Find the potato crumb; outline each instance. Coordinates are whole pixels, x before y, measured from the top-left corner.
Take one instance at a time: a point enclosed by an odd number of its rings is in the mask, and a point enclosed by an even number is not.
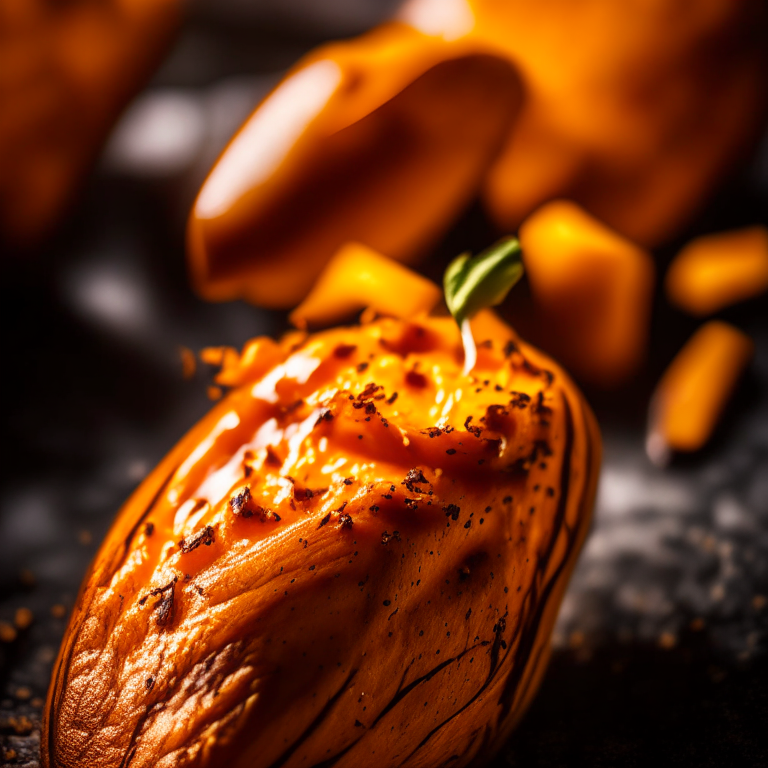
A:
[[[17,635],[16,629],[7,622],[0,622],[0,642],[9,643],[13,642],[16,639]]]
[[[14,621],[15,625],[18,630],[25,630],[31,625],[34,619],[32,611],[25,607],[21,607],[16,610]]]
[[[658,643],[660,647],[666,649],[670,649],[676,646],[677,642],[677,638],[673,633],[669,632],[664,632],[659,636]]]

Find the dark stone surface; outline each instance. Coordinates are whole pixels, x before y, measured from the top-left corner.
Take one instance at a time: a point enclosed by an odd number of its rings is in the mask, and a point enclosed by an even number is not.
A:
[[[207,410],[205,370],[184,381],[178,348],[241,343],[256,334],[280,332],[286,318],[241,304],[205,305],[187,287],[183,256],[183,218],[206,164],[252,102],[275,78],[259,59],[236,59],[244,78],[224,87],[216,78],[231,71],[214,56],[214,74],[196,69],[201,35],[219,52],[232,24],[223,21],[214,33],[206,32],[202,12],[171,58],[150,95],[176,89],[202,114],[203,137],[175,164],[153,174],[115,139],[65,230],[36,257],[4,261],[0,301],[4,327],[3,473],[0,494],[0,621],[12,626],[17,608],[31,609],[32,625],[0,644],[0,765],[37,765],[40,714],[54,657],[84,571],[122,501],[176,440]],[[637,381],[617,394],[590,393],[607,441],[596,521],[565,601],[554,638],[553,660],[534,704],[494,766],[768,766],[768,303],[763,297],[723,315],[756,338],[756,359],[710,448],[662,470],[651,466],[643,452],[645,404],[658,374],[697,324],[657,302],[651,361]],[[742,177],[699,220],[690,233],[768,221],[765,178]],[[438,275],[447,258],[467,248],[481,248],[496,236],[478,209],[471,210],[438,247],[426,270]],[[230,105],[222,123],[205,122],[210,101]],[[285,33],[291,56],[312,41]],[[657,254],[662,267],[675,249]],[[141,130],[127,121],[122,131]]]

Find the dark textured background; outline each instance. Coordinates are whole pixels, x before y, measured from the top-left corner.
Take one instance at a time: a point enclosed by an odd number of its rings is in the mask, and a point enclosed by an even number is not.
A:
[[[200,181],[224,142],[266,90],[302,52],[326,37],[355,33],[380,18],[393,3],[330,2],[309,18],[300,0],[252,4],[229,0],[225,3],[198,2],[165,66],[120,122],[73,215],[53,242],[34,258],[4,260],[0,300],[4,330],[3,474],[0,495],[0,620],[12,624],[18,607],[31,609],[34,622],[12,642],[0,642],[0,764],[36,766],[40,714],[52,663],[82,575],[120,504],[152,466],[207,409],[205,370],[184,381],[178,349],[217,344],[240,345],[254,335],[281,332],[286,318],[241,304],[208,305],[194,297],[187,286],[183,257],[184,218]],[[768,301],[763,297],[722,314],[756,339],[756,358],[709,449],[661,471],[643,456],[644,404],[659,373],[698,324],[657,301],[650,364],[632,385],[616,394],[588,393],[605,433],[605,458],[595,523],[565,601],[554,639],[554,657],[538,698],[495,766],[768,766]],[[724,190],[686,235],[768,221],[768,142],[750,170]],[[437,248],[426,270],[438,276],[446,259],[465,249],[480,249],[497,236],[478,209],[471,209]],[[676,248],[674,244],[657,255],[661,272]]]

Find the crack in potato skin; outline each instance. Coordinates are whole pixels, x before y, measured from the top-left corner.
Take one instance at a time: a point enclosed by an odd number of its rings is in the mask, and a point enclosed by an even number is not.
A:
[[[88,764],[100,768],[167,766],[416,766],[465,765],[496,750],[531,699],[546,662],[548,638],[565,585],[588,526],[599,463],[600,439],[593,417],[573,384],[556,365],[506,331],[486,343],[478,322],[479,359],[473,375],[463,376],[459,331],[447,317],[405,321],[387,320],[264,344],[263,365],[252,363],[235,388],[177,445],[122,509],[83,585],[54,673],[44,724],[43,763],[50,768]]]

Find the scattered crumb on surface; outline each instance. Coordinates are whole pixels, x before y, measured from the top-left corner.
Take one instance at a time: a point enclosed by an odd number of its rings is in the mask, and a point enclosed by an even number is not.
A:
[[[181,360],[182,370],[182,375],[185,380],[189,380],[195,375],[196,369],[196,358],[194,352],[186,346],[179,346],[179,355]]]
[[[666,649],[670,649],[676,646],[677,642],[677,637],[673,633],[669,632],[663,632],[659,637],[658,641],[658,645],[662,648]]]
[[[25,607],[20,607],[15,611],[14,624],[18,630],[22,631],[28,628],[33,622],[34,616],[31,610]]]

